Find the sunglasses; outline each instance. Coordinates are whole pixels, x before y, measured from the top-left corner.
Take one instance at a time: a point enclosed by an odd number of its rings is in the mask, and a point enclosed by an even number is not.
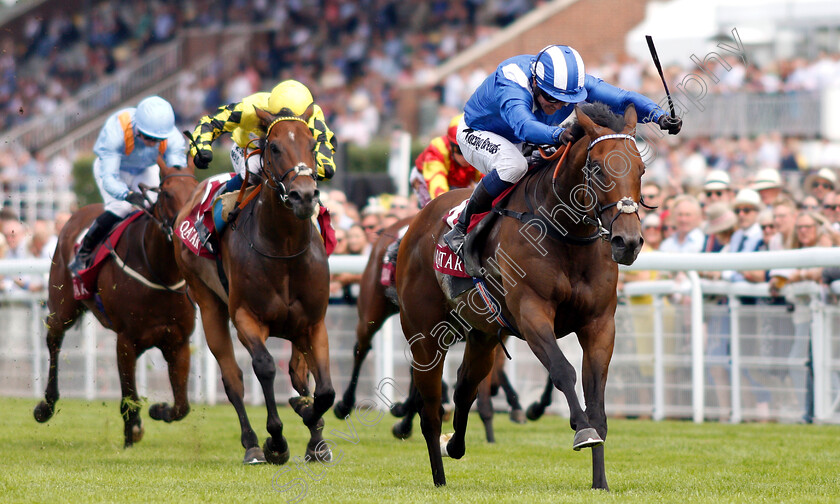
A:
[[[377,225],[364,225],[361,227],[365,230],[373,230],[377,228]]]
[[[817,182],[819,181],[812,183],[812,188],[816,189],[817,188],[821,187],[827,189],[834,189],[834,188],[833,184],[826,182]]]
[[[663,226],[662,227],[663,231],[673,231],[677,229],[678,228],[674,225],[665,225]]]
[[[804,230],[814,228],[817,226],[814,224],[808,224],[806,225],[799,225],[795,226],[796,231],[800,230]]]
[[[802,210],[813,211],[817,211],[821,208],[817,205],[799,205],[799,209]]]
[[[543,98],[545,101],[551,104],[555,104],[560,102],[562,101],[558,99],[551,96],[543,90],[541,88],[537,88],[539,93]]]
[[[163,139],[152,137],[147,135],[143,133],[139,133],[139,136],[143,139],[150,142],[161,142],[164,140]]]
[[[705,196],[710,198],[713,196],[719,197],[723,197],[724,193],[723,191],[707,191],[705,194],[707,195]]]
[[[745,213],[743,214],[751,213],[756,211],[757,210],[751,207],[741,207],[733,209],[734,214],[738,214]]]
[[[646,194],[642,194],[642,197],[645,199],[654,199],[659,197],[659,194],[657,193],[650,193]]]
[[[773,224],[764,224],[760,226],[763,231],[775,229],[775,225]]]
[[[824,206],[823,204],[823,209],[832,211],[836,211],[840,210],[840,204],[835,205],[825,204]]]

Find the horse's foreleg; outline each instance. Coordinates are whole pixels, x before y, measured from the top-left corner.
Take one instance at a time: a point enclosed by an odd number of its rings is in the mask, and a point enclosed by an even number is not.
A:
[[[58,357],[62,345],[65,332],[64,328],[51,325],[48,318],[47,344],[49,352],[50,360],[48,380],[45,392],[45,399],[36,406],[33,413],[36,420],[42,423],[47,421],[53,416],[56,402],[59,398],[58,377]]]
[[[478,341],[474,338],[468,337],[462,363],[458,371],[458,378],[453,395],[454,409],[454,416],[453,421],[454,433],[446,446],[446,455],[457,459],[463,457],[465,450],[465,437],[469,411],[478,393],[479,384],[487,378],[493,366],[495,344]],[[485,384],[487,399],[489,403],[489,381]],[[492,417],[492,406],[488,415]],[[485,414],[482,414],[482,420],[485,420]]]
[[[333,404],[335,397],[335,392],[331,382],[329,356],[329,345],[325,322],[321,320],[311,328],[308,337],[299,338],[293,342],[301,353],[306,356],[306,361],[315,382],[314,398],[309,402],[302,399],[292,405],[310,431],[310,439],[306,451],[307,460],[316,460],[327,461],[331,460],[331,452],[328,445],[323,442],[322,434],[324,422],[323,415]]]
[[[251,356],[253,370],[261,386],[263,392],[267,414],[266,428],[270,436],[266,440],[263,446],[264,454],[268,462],[279,465],[285,464],[288,460],[290,455],[288,445],[283,434],[283,425],[278,413],[274,391],[274,381],[276,374],[276,366],[273,358],[265,345],[268,334],[268,327],[252,316],[250,312],[244,309],[238,309],[235,314],[235,325],[237,329],[240,341],[245,345]]]
[[[609,365],[613,351],[615,332],[614,317],[610,316],[598,321],[594,324],[579,331],[579,339],[583,349],[582,372],[582,382],[586,404],[586,415],[602,440],[606,440],[607,432],[607,419],[605,411],[605,390]],[[604,449],[602,445],[593,447],[592,457],[593,471],[593,479],[592,488],[609,490],[605,474]]]
[[[170,382],[173,394],[174,403],[172,407],[165,403],[152,404],[149,408],[149,414],[151,418],[168,422],[180,420],[186,416],[190,410],[187,392],[190,366],[190,353],[189,340],[185,338],[183,342],[176,346],[165,346],[161,349],[167,362]]]
[[[144,432],[140,415],[140,403],[136,388],[135,374],[136,366],[136,361],[139,355],[132,340],[122,331],[117,337],[117,361],[120,379],[122,400],[120,406],[120,410],[124,423],[124,447],[131,447],[133,443],[141,440]]]
[[[226,306],[215,298],[214,294],[208,290],[205,292],[193,289],[191,284],[191,292],[195,295],[201,311],[201,318],[207,344],[216,359],[220,369],[223,383],[227,397],[235,409],[239,420],[241,431],[241,443],[246,452],[243,463],[249,464],[266,463],[265,456],[258,443],[258,439],[249,422],[244,405],[244,394],[243,373],[236,362],[233,346],[228,327],[228,318]]]
[[[535,355],[549,372],[549,376],[554,386],[560,390],[566,398],[570,409],[570,425],[576,432],[573,444],[575,450],[603,443],[595,430],[591,426],[588,418],[581,405],[575,390],[576,374],[575,369],[560,349],[555,338],[552,320],[554,316],[549,317],[541,306],[533,306],[529,307],[523,303],[523,307],[530,316],[518,318],[522,321],[522,333]]]
[[[391,408],[391,413],[398,417],[403,418],[392,426],[392,434],[399,439],[407,439],[412,436],[414,418],[418,412],[422,407],[422,400],[415,384],[412,371],[409,387],[409,394],[402,403],[396,403]]]

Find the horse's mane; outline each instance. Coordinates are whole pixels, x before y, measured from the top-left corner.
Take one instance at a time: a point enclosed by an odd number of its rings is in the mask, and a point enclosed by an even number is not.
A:
[[[611,110],[609,106],[601,102],[594,102],[590,103],[584,103],[578,107],[584,113],[594,122],[600,126],[607,127],[618,133],[622,132],[625,126],[623,114],[617,114]],[[576,119],[571,127],[580,127]]]

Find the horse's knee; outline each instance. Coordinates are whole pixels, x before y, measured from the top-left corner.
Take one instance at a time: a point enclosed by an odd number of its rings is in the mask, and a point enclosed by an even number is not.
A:
[[[276,372],[276,367],[270,354],[266,351],[255,352],[252,363],[254,371],[258,378],[263,379],[273,379]]]
[[[325,411],[333,405],[335,398],[335,392],[332,386],[326,386],[320,390],[316,389],[316,392],[314,402],[314,407],[316,411]]]

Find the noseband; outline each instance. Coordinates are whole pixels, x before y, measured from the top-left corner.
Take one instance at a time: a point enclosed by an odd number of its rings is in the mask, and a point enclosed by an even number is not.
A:
[[[617,201],[603,206],[599,203],[595,209],[595,216],[593,217],[587,214],[582,215],[582,219],[585,224],[593,226],[597,229],[596,233],[589,238],[595,239],[599,237],[608,241],[612,233],[612,227],[617,218],[624,214],[636,214],[638,217],[639,203],[627,195]],[[591,141],[587,148],[587,155],[584,167],[585,179],[585,183],[588,194],[595,194],[593,186],[591,165],[590,158],[592,148],[599,142],[610,139],[626,139],[635,142],[635,136],[622,133],[620,134],[609,134],[598,137]],[[616,206],[617,212],[605,229],[601,219],[602,213]],[[555,170],[555,175],[552,181],[552,189],[558,200],[562,201],[557,193],[555,181],[557,173]],[[563,161],[562,157],[558,164],[558,168]],[[567,150],[571,150],[571,145],[568,145]]]
[[[288,201],[289,195],[286,187],[283,182],[286,177],[293,174],[289,181],[290,186],[294,182],[299,175],[310,176],[315,180],[315,170],[302,162],[299,163],[292,168],[288,170],[279,178],[272,172],[266,169],[265,164],[265,153],[261,159],[261,171],[266,180],[266,186],[277,193],[283,205],[289,208]],[[308,126],[308,124],[303,118],[296,116],[282,116],[277,118],[267,127],[265,136],[266,142],[270,135],[271,129],[277,124],[282,121],[298,121],[302,122]]]

